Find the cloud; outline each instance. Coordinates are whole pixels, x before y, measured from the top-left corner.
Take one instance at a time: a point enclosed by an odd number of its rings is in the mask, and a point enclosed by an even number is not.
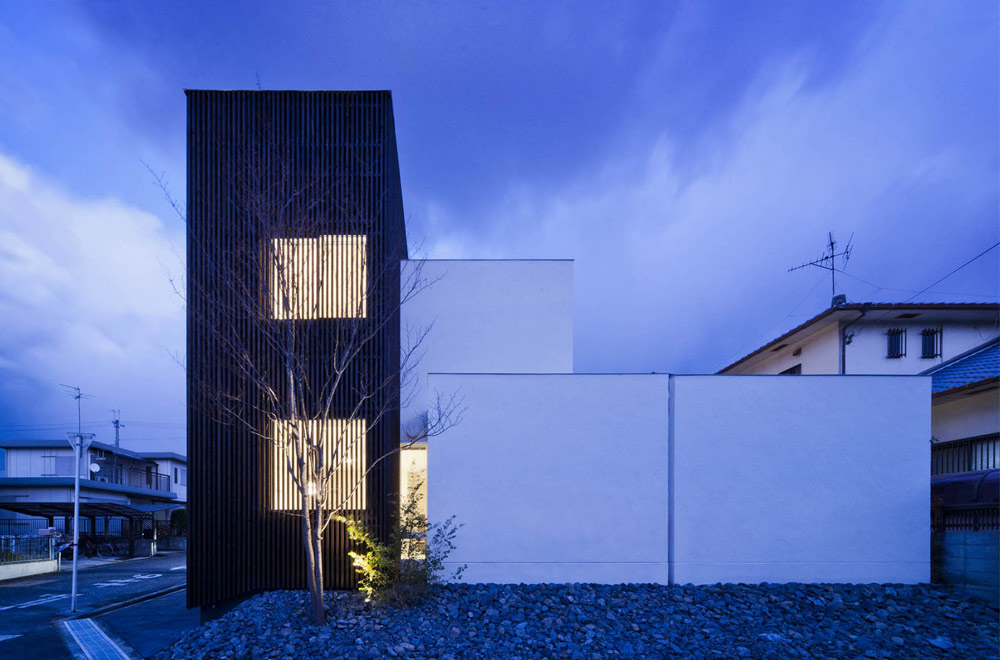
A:
[[[844,242],[853,231],[856,248],[848,272],[882,286],[883,290],[841,276],[838,288],[855,301],[870,296],[899,300],[910,295],[886,288],[916,291],[997,240],[997,67],[988,45],[996,45],[996,32],[968,33],[970,18],[940,8],[928,15],[924,6],[875,24],[851,66],[819,85],[810,59],[793,53],[758,70],[722,128],[701,140],[699,166],[692,171],[683,157],[685,139],[665,126],[643,149],[628,144],[590,173],[555,189],[524,180],[510,186],[504,199],[487,213],[486,234],[459,229],[432,236],[426,248],[430,256],[497,257],[571,257],[576,259],[576,363],[581,370],[713,371],[829,305],[829,280],[818,270],[787,273],[787,268],[820,255],[829,229]],[[996,297],[996,253],[977,276],[945,290]],[[436,204],[423,211],[434,231],[461,225],[444,205]],[[956,299],[937,293],[933,299]]]
[[[184,354],[184,306],[171,287],[169,275],[184,271],[177,246],[183,245],[183,234],[169,232],[157,217],[114,199],[86,199],[71,195],[19,162],[0,154],[0,279],[4,284],[0,292],[0,433],[3,425],[49,424],[75,418],[71,399],[61,396],[59,383],[77,385],[95,398],[84,401],[84,419],[110,419],[109,409],[120,408],[126,418],[172,422],[177,425],[184,423],[184,373],[171,356]],[[110,424],[100,429],[106,441]],[[172,449],[182,449],[181,442],[172,442]]]

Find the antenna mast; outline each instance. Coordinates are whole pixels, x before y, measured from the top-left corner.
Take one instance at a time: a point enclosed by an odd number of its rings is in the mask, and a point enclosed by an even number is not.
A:
[[[113,414],[113,419],[112,423],[115,429],[115,447],[118,448],[120,447],[120,433],[119,435],[120,428],[123,428],[127,425],[121,424],[120,419],[120,409],[116,409],[111,411]]]
[[[853,232],[846,246],[839,254],[836,250],[837,244],[834,238],[832,232],[829,232],[827,248],[823,256],[818,259],[790,268],[786,272],[790,272],[810,266],[816,266],[830,271],[831,277],[831,293],[834,299],[837,297],[835,280],[836,264],[836,259],[842,256],[842,267],[845,267],[849,259],[852,249]]]

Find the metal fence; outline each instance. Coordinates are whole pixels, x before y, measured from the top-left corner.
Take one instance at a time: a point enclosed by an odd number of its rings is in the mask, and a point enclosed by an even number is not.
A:
[[[50,537],[26,536],[5,536],[0,538],[0,564],[5,564],[47,560],[54,559],[54,539]]]
[[[932,530],[937,531],[1000,531],[1000,508],[994,502],[986,504],[971,504],[959,506],[949,506],[932,509]]]
[[[41,518],[11,518],[9,519],[0,519],[0,536],[32,536],[37,534],[38,530],[48,527],[47,519]]]
[[[955,474],[963,472],[996,469],[1000,468],[1000,434],[991,434],[946,442],[933,443],[931,450],[931,475]]]

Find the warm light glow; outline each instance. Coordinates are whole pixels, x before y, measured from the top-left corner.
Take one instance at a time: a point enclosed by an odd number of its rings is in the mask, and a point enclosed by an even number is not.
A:
[[[316,445],[322,447],[323,472],[332,467],[330,505],[335,508],[347,499],[344,509],[361,510],[366,507],[366,486],[363,472],[366,464],[365,444],[366,424],[364,420],[332,420],[300,420],[297,427]],[[289,421],[284,420],[274,423],[272,431],[274,442],[272,452],[271,509],[296,511],[301,509],[300,493],[288,469],[288,451],[294,457],[294,451],[289,444],[296,442],[293,424]],[[307,494],[314,496],[319,494],[317,485],[313,479],[315,465],[308,464],[305,479]],[[316,455],[311,455],[311,460],[317,460]]]
[[[367,278],[366,255],[366,235],[326,235],[315,238],[273,239],[274,258],[272,264],[271,291],[272,319],[362,318],[367,317],[366,300]]]

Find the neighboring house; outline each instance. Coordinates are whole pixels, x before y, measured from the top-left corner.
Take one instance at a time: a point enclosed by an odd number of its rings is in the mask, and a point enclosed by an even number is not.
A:
[[[993,303],[846,303],[833,306],[719,371],[720,374],[918,374],[940,365],[1000,335],[1000,305]]]
[[[186,456],[171,452],[140,452],[141,456],[155,461],[158,467],[158,472],[169,477],[171,490],[177,495],[177,503],[187,503],[187,486],[188,472]]]
[[[0,440],[0,534],[32,532],[44,523],[65,529],[65,518],[72,515],[74,487],[75,455],[67,440]],[[82,457],[79,468],[81,513],[85,518],[122,517],[147,515],[155,510],[172,508],[179,499],[168,475],[160,472],[157,462],[138,453],[95,441]]]
[[[1000,468],[998,457],[1000,450],[1000,356],[1000,340],[993,339],[923,373],[932,377],[932,437],[936,443],[931,474],[946,474]]]

